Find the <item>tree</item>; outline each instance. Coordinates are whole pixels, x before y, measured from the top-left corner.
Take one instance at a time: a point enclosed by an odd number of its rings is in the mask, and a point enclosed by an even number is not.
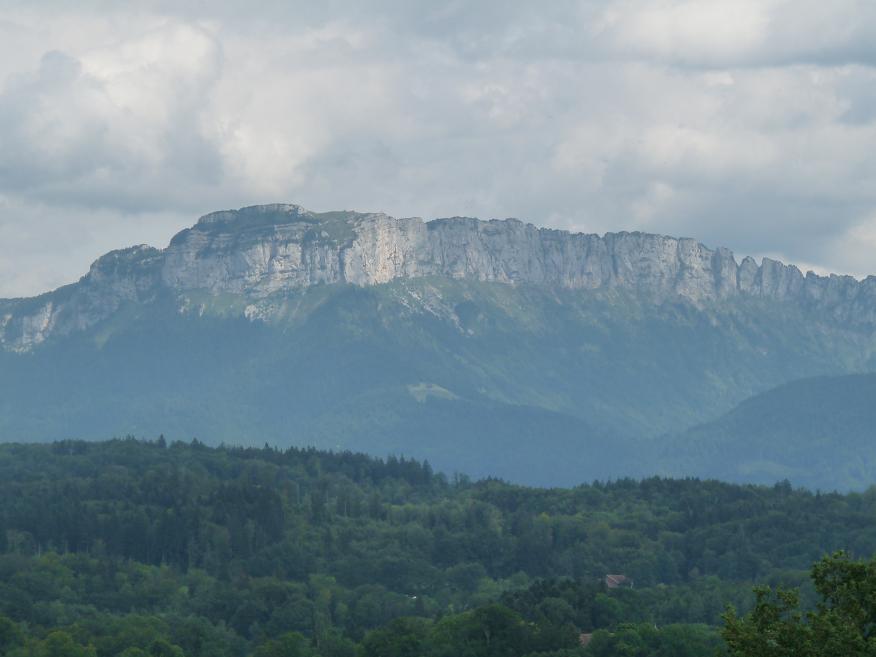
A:
[[[24,639],[23,635],[18,625],[6,617],[0,614],[0,655],[4,655],[8,651],[17,646],[23,643]]]
[[[812,568],[812,578],[821,600],[814,611],[803,613],[799,607],[799,594],[794,590],[756,588],[756,605],[749,615],[739,618],[731,608],[725,615],[725,626],[722,633],[732,657],[876,657],[876,560],[865,562],[851,560],[845,553],[837,553],[823,559]]]
[[[447,617],[437,624],[432,634],[432,653],[437,657],[512,657],[529,652],[533,642],[532,629],[517,613],[501,605],[492,604],[473,611]]]
[[[431,621],[423,618],[404,617],[394,620],[384,627],[368,633],[362,642],[363,653],[364,657],[418,657],[422,654],[423,646],[431,628]]]
[[[291,632],[283,635],[277,639],[269,641],[261,645],[254,653],[255,657],[310,657],[313,653],[307,639],[299,633],[295,632]]]
[[[45,640],[37,643],[36,650],[32,653],[39,657],[96,657],[96,651],[92,646],[84,647],[76,642],[68,633],[61,631],[54,631],[47,636]]]
[[[163,639],[159,638],[152,642],[149,648],[149,655],[152,657],[185,657],[182,649],[174,645]]]

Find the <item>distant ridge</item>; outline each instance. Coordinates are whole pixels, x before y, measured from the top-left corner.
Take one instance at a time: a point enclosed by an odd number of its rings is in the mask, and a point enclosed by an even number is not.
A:
[[[843,489],[864,489],[876,483],[876,374],[814,377],[788,383],[748,399],[718,419],[692,428],[671,439],[662,448],[667,471],[673,474],[712,477],[727,481],[739,481],[771,484],[782,479],[824,490]]]
[[[204,290],[212,294],[238,294],[258,302],[270,296],[321,284],[377,285],[396,280],[435,276],[479,281],[587,290],[628,290],[646,301],[660,302],[677,297],[699,305],[738,296],[766,297],[814,306],[834,321],[857,325],[876,326],[876,276],[860,281],[848,276],[804,274],[797,268],[765,257],[759,266],[750,256],[738,263],[728,249],[711,250],[694,240],[634,232],[608,233],[602,236],[539,228],[514,219],[485,221],[457,217],[426,222],[418,218],[397,219],[381,213],[334,212],[314,213],[292,204],[269,204],[211,213],[174,237],[164,251],[142,246],[109,253],[98,260],[78,283],[33,299],[0,301],[0,347],[26,352],[55,334],[64,335],[83,330],[111,316],[124,303],[150,301],[163,291],[178,292]],[[270,309],[259,308],[251,317],[270,318]]]
[[[141,246],[111,252],[97,260],[79,282],[33,298],[0,301],[0,441],[41,441],[130,435],[260,446],[269,443],[426,458],[439,470],[548,486],[651,474],[692,465],[684,474],[717,473],[742,480],[789,475],[793,483],[814,481],[792,461],[800,456],[786,436],[769,469],[715,470],[748,457],[721,443],[715,450],[719,460],[697,459],[693,447],[661,457],[666,438],[725,415],[742,401],[798,378],[876,372],[876,278],[822,277],[773,261],[736,260],[727,249],[709,249],[694,240],[628,232],[588,235],[539,228],[514,219],[483,221],[463,217],[429,220],[345,211],[314,213],[295,205],[274,204],[213,213],[176,235],[164,250]],[[823,449],[846,445],[842,398],[825,420],[833,423]],[[820,482],[876,481],[876,461],[857,473],[832,469]],[[771,436],[751,431],[766,443]]]

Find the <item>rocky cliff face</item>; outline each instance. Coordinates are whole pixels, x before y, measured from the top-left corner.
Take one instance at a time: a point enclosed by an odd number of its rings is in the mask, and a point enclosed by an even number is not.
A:
[[[54,334],[62,335],[87,328],[109,317],[127,302],[146,302],[162,291],[181,293],[194,290],[241,295],[256,301],[289,290],[321,284],[377,285],[401,278],[439,276],[511,284],[526,284],[587,290],[621,288],[655,303],[678,297],[698,305],[749,295],[818,306],[831,321],[876,326],[876,276],[861,282],[846,276],[821,277],[766,258],[760,265],[748,257],[738,264],[728,249],[711,250],[694,240],[639,233],[611,233],[600,236],[537,228],[514,219],[485,221],[468,218],[437,219],[433,221],[349,212],[313,213],[294,205],[266,205],[208,214],[193,227],[178,234],[164,251],[142,246],[111,253],[99,259],[79,282],[33,299],[0,301],[0,344],[7,349],[27,351]]]

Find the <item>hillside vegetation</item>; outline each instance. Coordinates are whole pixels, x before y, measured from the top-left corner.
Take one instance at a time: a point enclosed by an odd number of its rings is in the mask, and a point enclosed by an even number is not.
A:
[[[0,352],[0,440],[29,441],[165,434],[170,439],[246,444],[313,445],[326,449],[348,449],[384,456],[392,452],[429,460],[437,470],[503,478],[532,485],[571,485],[598,478],[654,474],[652,459],[643,459],[642,442],[714,418],[745,398],[794,378],[862,369],[863,335],[827,326],[794,306],[751,299],[729,300],[724,308],[697,309],[685,302],[652,305],[619,293],[593,293],[460,281],[420,279],[370,287],[318,286],[274,298],[276,316],[269,323],[245,319],[245,298],[188,294],[183,298],[162,297],[149,303],[129,305],[87,331],[53,338],[29,353]]]
[[[872,483],[876,458],[876,374],[833,377],[815,377],[789,383],[747,400],[727,414],[712,422],[697,426],[661,444],[662,456],[666,471],[677,475],[692,474],[724,480],[769,483],[784,479],[815,489],[830,490],[835,488],[863,490]]]
[[[570,489],[530,489],[493,480],[476,482],[434,474],[428,464],[404,459],[376,460],[362,455],[301,450],[210,448],[198,443],[141,442],[130,439],[99,443],[74,442],[0,446],[0,650],[10,655],[211,655],[519,655],[615,655],[620,641],[642,646],[638,654],[700,655],[719,643],[716,627],[726,604],[749,610],[752,583],[801,585],[812,562],[837,548],[868,557],[876,551],[876,490],[860,494],[815,494],[783,484],[770,487],[738,486],[711,481],[654,479],[585,485]],[[633,588],[606,588],[606,574],[625,574]],[[580,634],[593,634],[593,644],[582,652]]]

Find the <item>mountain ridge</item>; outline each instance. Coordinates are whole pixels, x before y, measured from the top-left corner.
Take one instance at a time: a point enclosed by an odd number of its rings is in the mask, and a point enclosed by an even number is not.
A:
[[[271,319],[269,298],[303,288],[325,284],[377,285],[396,280],[434,276],[490,282],[587,290],[620,289],[657,303],[677,297],[698,306],[741,296],[772,298],[816,307],[834,321],[870,327],[876,325],[876,276],[859,281],[850,276],[803,274],[797,267],[764,257],[759,265],[750,256],[737,263],[732,252],[724,248],[711,249],[694,240],[639,232],[607,233],[603,236],[543,228],[514,219],[486,221],[463,217],[437,219],[397,218],[381,213],[336,212],[314,213],[294,204],[269,204],[210,213],[174,236],[164,250],[142,245],[109,252],[97,260],[78,282],[32,298],[0,300],[0,348],[27,352],[54,335],[67,335],[91,327],[115,313],[124,303],[150,301],[163,292],[180,293],[196,290],[244,296],[255,304],[247,318]]]
[[[747,399],[722,416],[660,441],[658,459],[665,464],[665,473],[674,476],[694,475],[738,482],[769,484],[785,478],[813,489],[862,490],[873,484],[872,474],[876,469],[876,449],[873,442],[876,424],[876,373],[860,373],[837,376],[809,377],[788,382]]]
[[[800,378],[876,371],[874,279],[822,278],[770,260],[737,262],[727,249],[711,250],[693,240],[636,233],[585,235],[534,227],[518,220],[396,219],[383,214],[346,212],[311,213],[295,205],[272,205],[214,213],[176,235],[165,250],[142,246],[110,252],[97,260],[79,282],[34,298],[0,302],[0,441],[40,441],[132,435],[253,445],[301,445],[428,458],[437,469],[549,486],[654,473],[654,469],[692,463],[706,473],[711,464],[674,456],[668,464],[657,453],[662,439],[722,416],[747,398]],[[849,480],[837,469],[837,487]]]

